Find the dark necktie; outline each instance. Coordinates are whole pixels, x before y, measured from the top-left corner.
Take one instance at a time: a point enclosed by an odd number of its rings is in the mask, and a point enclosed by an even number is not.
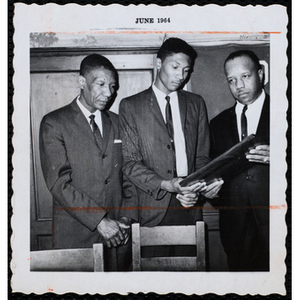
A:
[[[166,123],[167,129],[172,143],[173,145],[174,135],[174,131],[173,126],[172,115],[170,102],[170,98],[171,97],[167,96],[165,98],[167,102],[165,110],[166,118]]]
[[[241,138],[242,140],[248,136],[247,127],[247,119],[245,113],[248,107],[246,106],[248,105],[245,105],[242,111],[241,118]]]
[[[102,138],[99,128],[96,123],[94,119],[95,119],[95,114],[94,116],[93,114],[89,116],[90,120],[90,123],[92,127],[94,136],[97,143],[100,148],[101,148],[102,144]]]
[[[172,150],[173,154],[174,166],[174,177],[176,177],[176,157],[175,153],[174,136],[174,132],[172,116],[170,101],[170,97],[168,96],[165,97],[165,98],[167,102],[165,111],[166,117],[166,125],[169,135],[171,142]]]

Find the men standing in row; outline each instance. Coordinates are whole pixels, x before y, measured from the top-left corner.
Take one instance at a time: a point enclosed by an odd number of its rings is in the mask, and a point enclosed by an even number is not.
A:
[[[185,83],[192,70],[197,54],[194,49],[181,39],[171,38],[163,43],[157,55],[157,75],[154,84],[147,90],[122,100],[120,107],[120,121],[123,144],[124,172],[137,188],[138,202],[135,219],[143,226],[151,227],[159,225],[194,225],[197,220],[202,220],[201,202],[199,200],[199,192],[203,192],[208,197],[215,196],[222,183],[218,181],[207,187],[205,183],[198,183],[188,187],[181,187],[179,182],[185,177],[209,162],[209,130],[205,104],[201,96],[184,91],[180,89]],[[175,247],[171,248],[151,248],[144,250],[143,256],[188,255],[193,253],[192,249],[184,250]]]
[[[211,134],[211,150],[212,158],[219,156],[250,134],[255,134],[258,146],[246,156],[250,162],[246,169],[240,174],[223,185],[219,193],[218,203],[220,207],[220,230],[221,240],[228,258],[228,264],[231,271],[269,271],[269,265],[269,111],[269,97],[263,89],[263,72],[257,56],[251,51],[242,50],[230,54],[224,64],[225,72],[231,93],[236,100],[236,104],[223,112],[213,119],[210,124]]]
[[[40,128],[40,148],[42,169],[47,186],[53,196],[53,236],[54,248],[87,248],[98,242],[104,243],[108,248],[105,254],[105,270],[115,271],[124,269],[126,250],[123,245],[128,241],[130,228],[130,218],[119,218],[119,211],[122,206],[128,206],[132,207],[135,203],[135,189],[126,178],[122,179],[122,148],[119,133],[118,115],[104,109],[111,99],[117,87],[117,72],[109,60],[100,55],[93,54],[86,57],[81,63],[79,81],[81,92],[70,104],[50,113],[43,118]]]

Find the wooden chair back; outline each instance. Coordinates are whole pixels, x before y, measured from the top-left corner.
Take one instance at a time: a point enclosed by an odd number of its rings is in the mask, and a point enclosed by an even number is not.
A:
[[[104,270],[103,244],[94,244],[93,248],[71,249],[57,249],[53,250],[31,251],[30,254],[30,270],[33,271],[89,271],[100,272]]]
[[[201,221],[202,222],[197,222],[195,226],[167,226],[145,227],[140,227],[139,223],[132,224],[132,247],[133,271],[180,271],[184,270],[197,271],[206,271],[206,267],[205,236],[205,223]],[[141,257],[141,247],[146,246],[157,246],[159,245],[195,245],[197,255],[194,257],[159,257],[145,258]]]

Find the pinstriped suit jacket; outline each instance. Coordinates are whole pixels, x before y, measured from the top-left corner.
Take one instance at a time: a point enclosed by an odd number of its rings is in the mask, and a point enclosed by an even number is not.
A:
[[[142,226],[155,226],[159,224],[164,217],[170,201],[171,194],[160,189],[161,180],[169,180],[173,178],[173,158],[169,135],[154,93],[151,87],[140,93],[127,98],[123,99],[120,105],[120,122],[123,145],[124,172],[138,189],[138,208],[135,212],[135,219],[140,222]],[[188,92],[179,90],[178,96],[181,121],[185,138],[189,174],[205,165],[209,160],[209,130],[205,103],[201,96]],[[194,219],[199,221],[202,217],[202,211],[198,208],[192,209]]]
[[[113,219],[118,218],[120,206],[132,206],[127,201],[131,200],[134,193],[132,185],[125,179],[124,184],[122,177],[122,144],[115,141],[120,140],[118,120],[118,116],[111,112],[102,112],[103,130],[103,144],[101,148],[97,145],[89,124],[77,104],[75,99],[72,103],[48,114],[43,118],[40,128],[40,149],[42,169],[47,186],[53,196],[54,201],[53,214],[53,239],[55,248],[81,248],[92,247],[93,243],[102,241],[96,227],[105,215]]]

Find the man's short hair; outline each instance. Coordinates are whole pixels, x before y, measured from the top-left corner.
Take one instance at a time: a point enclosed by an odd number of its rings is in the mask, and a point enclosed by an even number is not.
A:
[[[227,58],[224,63],[224,69],[226,64],[229,60],[232,60],[238,57],[247,57],[252,61],[254,65],[256,70],[258,71],[258,70],[262,69],[262,67],[260,63],[259,64],[259,60],[255,53],[249,50],[239,50],[230,54]]]
[[[93,70],[99,68],[103,68],[112,72],[117,79],[117,72],[115,68],[109,60],[103,56],[98,54],[92,54],[90,55],[89,55],[82,60],[80,67],[80,75],[84,76]]]
[[[168,38],[162,45],[157,54],[157,57],[161,59],[162,63],[166,57],[171,56],[178,53],[183,53],[190,57],[191,61],[192,59],[192,65],[197,57],[197,53],[192,46],[188,45],[186,42],[178,38]]]

